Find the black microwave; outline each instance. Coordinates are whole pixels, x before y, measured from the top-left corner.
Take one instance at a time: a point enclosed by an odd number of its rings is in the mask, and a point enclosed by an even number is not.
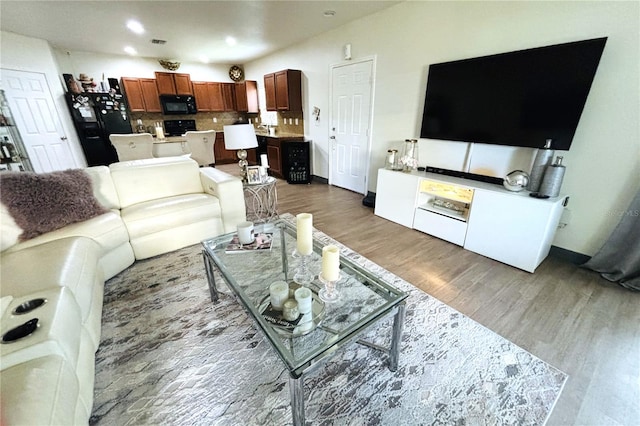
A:
[[[163,110],[163,114],[168,115],[196,114],[197,110],[194,96],[163,95],[160,95],[160,102]]]

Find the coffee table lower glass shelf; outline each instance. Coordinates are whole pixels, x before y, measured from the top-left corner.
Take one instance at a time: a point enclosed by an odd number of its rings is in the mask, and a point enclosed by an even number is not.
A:
[[[273,318],[268,319],[263,315],[269,304],[269,285],[276,281],[284,281],[290,284],[290,299],[297,284],[292,281],[301,259],[291,255],[296,245],[295,217],[291,220],[283,218],[272,223],[256,226],[256,232],[273,232],[272,250],[258,250],[229,254],[224,251],[234,234],[223,235],[203,242],[203,256],[212,300],[215,304],[220,296],[213,273],[218,270],[235,298],[242,305],[269,342],[288,370],[293,421],[295,425],[304,425],[304,406],[303,383],[304,376],[312,371],[323,361],[330,358],[337,350],[358,339],[359,335],[393,313],[394,315],[389,347],[358,340],[358,342],[389,354],[389,369],[394,372],[398,367],[399,347],[403,326],[406,294],[397,289],[373,271],[364,268],[341,256],[340,261],[340,279],[336,284],[341,297],[337,302],[323,303],[316,295],[323,285],[317,278],[321,268],[321,252],[324,244],[314,235],[313,243],[314,249],[309,264],[315,278],[307,287],[315,294],[312,324],[310,330],[273,324]]]

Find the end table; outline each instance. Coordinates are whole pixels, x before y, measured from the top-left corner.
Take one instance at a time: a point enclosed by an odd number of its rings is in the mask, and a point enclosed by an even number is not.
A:
[[[243,183],[244,195],[247,213],[247,220],[257,223],[267,222],[278,218],[277,205],[276,177],[268,176],[265,182],[254,184]]]

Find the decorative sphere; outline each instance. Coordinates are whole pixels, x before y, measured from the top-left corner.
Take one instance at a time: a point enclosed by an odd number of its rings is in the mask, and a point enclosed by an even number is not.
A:
[[[507,190],[517,192],[521,191],[526,188],[529,182],[529,176],[526,172],[519,170],[515,170],[507,174],[503,182],[504,186]]]

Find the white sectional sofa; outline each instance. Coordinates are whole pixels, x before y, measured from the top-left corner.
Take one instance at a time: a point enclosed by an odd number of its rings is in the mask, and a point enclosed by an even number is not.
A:
[[[104,282],[128,267],[135,261],[178,249],[224,233],[232,232],[246,217],[242,185],[239,179],[213,168],[199,168],[196,162],[185,156],[115,163],[111,165],[85,169],[90,176],[94,196],[107,210],[104,214],[51,231],[28,240],[12,244],[20,229],[2,205],[2,252],[0,256],[0,312],[2,341],[0,348],[1,421],[3,425],[87,424],[92,410],[94,377],[94,354],[99,346]]]

